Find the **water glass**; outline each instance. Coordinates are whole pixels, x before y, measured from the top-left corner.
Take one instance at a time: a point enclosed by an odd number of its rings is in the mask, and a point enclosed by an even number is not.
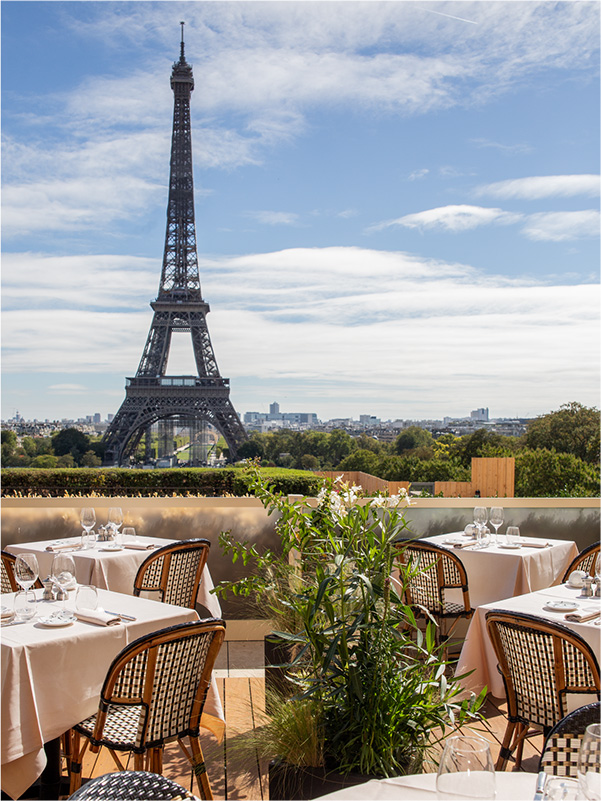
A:
[[[136,531],[135,527],[129,526],[128,527],[124,527],[122,532],[123,538],[124,543],[136,543]]]
[[[92,585],[80,585],[78,588],[75,601],[75,606],[77,611],[82,612],[95,610],[98,606],[98,593],[96,587]]]
[[[476,735],[466,736],[459,735],[447,738],[439,765],[436,783],[437,795],[442,798],[473,799],[494,799],[496,794],[495,779],[495,773],[489,743],[484,739]]]
[[[15,596],[14,603],[15,620],[25,622],[30,620],[36,615],[36,598],[33,590],[24,590],[18,592]]]
[[[545,782],[543,793],[543,801],[575,801],[579,798],[578,793],[578,783],[576,779],[567,777],[553,776],[549,775]]]
[[[578,761],[578,790],[580,798],[586,801],[599,801],[601,797],[601,724],[595,723],[587,727],[579,750]]]
[[[520,531],[519,527],[515,526],[509,526],[506,530],[506,544],[512,546],[516,546],[520,544]]]

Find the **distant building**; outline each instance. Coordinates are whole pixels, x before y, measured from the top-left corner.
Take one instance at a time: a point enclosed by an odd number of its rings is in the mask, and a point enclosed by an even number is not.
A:
[[[480,408],[475,410],[471,411],[470,418],[477,421],[488,422],[489,420],[489,408]]]

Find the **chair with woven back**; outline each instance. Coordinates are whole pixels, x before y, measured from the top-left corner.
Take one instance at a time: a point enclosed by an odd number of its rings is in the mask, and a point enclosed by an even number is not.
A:
[[[69,733],[71,755],[69,769],[71,795],[80,788],[82,781],[81,771],[82,761],[88,747],[95,754],[103,747],[107,748],[119,770],[126,770],[116,752],[133,752],[134,770],[162,774],[163,751],[166,741],[176,739],[193,769],[202,799],[213,799],[199,738],[200,721],[215,661],[225,635],[225,625],[222,620],[210,619],[180,624],[145,635],[124,648],[115,658],[109,668],[101,691],[98,711],[72,728]],[[186,736],[189,740],[189,748],[183,743]]]
[[[538,769],[552,775],[564,777],[577,777],[578,755],[582,739],[588,725],[599,722],[600,716],[601,704],[597,702],[580,707],[569,713],[552,728],[544,743]]]
[[[210,546],[210,540],[200,538],[179,541],[162,547],[150,554],[139,567],[134,582],[133,594],[139,597],[142,592],[156,594],[161,602],[194,609],[203,571],[208,557]]]
[[[601,542],[596,542],[583,549],[572,561],[566,570],[561,582],[566,582],[570,574],[575,570],[582,570],[586,572],[590,575],[594,575],[597,562],[601,546]]]
[[[460,619],[471,619],[474,611],[470,604],[468,581],[465,568],[460,558],[455,553],[439,546],[419,540],[398,540],[395,545],[399,552],[398,559],[401,565],[406,565],[410,568],[404,579],[401,570],[401,583],[404,600],[413,610],[417,617],[432,618],[437,623],[436,636],[438,644],[447,644],[451,635]],[[446,596],[447,592],[453,590],[461,592],[462,603],[452,602]]]
[[[125,771],[106,774],[90,780],[69,797],[69,801],[134,801],[194,801],[198,798],[179,784],[166,777],[145,771]]]
[[[486,615],[487,628],[504,682],[507,700],[507,725],[496,768],[503,771],[515,750],[516,770],[521,766],[524,742],[532,726],[542,729],[545,737],[568,712],[568,696],[600,695],[599,665],[593,649],[582,637],[564,625],[528,614],[491,610]]]
[[[18,592],[22,589],[16,580],[14,572],[14,567],[16,560],[16,556],[9,552],[2,550],[1,555],[0,582],[1,594],[5,593]],[[33,586],[34,589],[40,589],[44,586],[38,577]]]

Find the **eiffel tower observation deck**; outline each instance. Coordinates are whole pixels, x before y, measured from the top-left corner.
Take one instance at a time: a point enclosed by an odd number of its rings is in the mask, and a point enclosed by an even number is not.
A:
[[[222,434],[228,447],[230,460],[235,459],[239,445],[248,437],[230,400],[229,380],[220,375],[206,322],[209,306],[202,298],[198,265],[195,224],[190,113],[190,99],[194,86],[193,72],[184,55],[184,25],[182,21],[180,59],[172,67],[171,84],[174,95],[174,106],[166,234],[158,298],[150,304],[154,315],[142,357],[135,377],[126,378],[126,397],[104,436],[105,450],[104,464],[129,465],[144,436],[146,460],[154,453],[151,446],[152,428],[158,424],[159,455],[169,456],[174,454],[173,433],[176,426],[189,430],[191,451],[208,423]],[[197,374],[172,376],[166,374],[172,334],[190,333]]]

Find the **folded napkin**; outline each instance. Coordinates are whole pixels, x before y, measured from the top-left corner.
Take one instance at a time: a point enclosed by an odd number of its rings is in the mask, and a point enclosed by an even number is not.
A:
[[[7,622],[13,619],[14,615],[14,610],[8,607],[2,606],[1,611],[0,622]]]
[[[59,543],[48,545],[45,549],[52,552],[67,550],[78,550],[80,546],[72,542],[70,543]]]
[[[466,542],[456,543],[452,546],[455,548],[461,549],[462,548],[470,547],[476,544],[478,542],[475,540],[469,540]]]
[[[522,540],[522,546],[529,548],[543,548],[550,547],[550,543],[546,541],[545,542],[526,540]]]
[[[157,547],[153,544],[146,544],[134,542],[130,543],[124,543],[123,546],[124,548],[140,550],[148,550]]]
[[[122,620],[118,617],[98,609],[96,610],[75,611],[75,617],[81,621],[106,626],[120,624]]]
[[[601,616],[601,611],[591,611],[590,609],[579,612],[572,612],[565,615],[565,620],[572,622],[579,622],[577,623],[587,622]]]

